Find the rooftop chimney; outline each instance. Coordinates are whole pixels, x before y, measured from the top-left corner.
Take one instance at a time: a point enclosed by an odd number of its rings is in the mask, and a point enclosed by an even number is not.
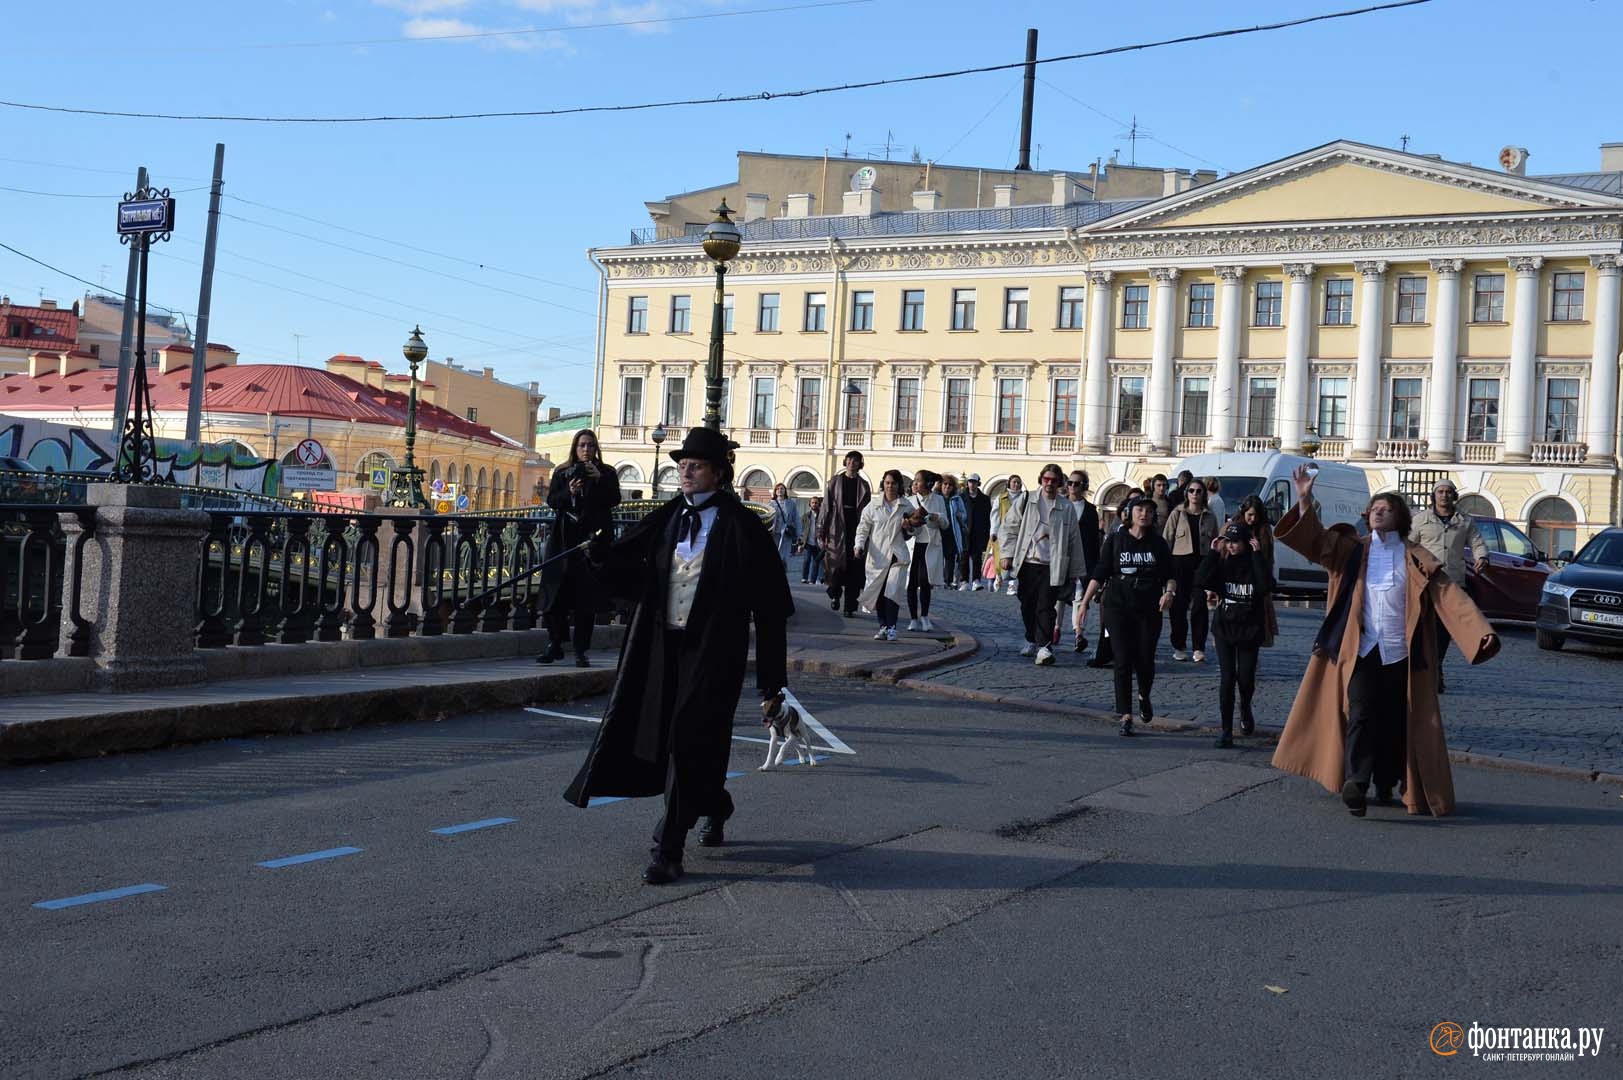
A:
[[[744,200],[744,214],[743,221],[746,223],[766,218],[768,213],[769,196],[765,194],[746,193]]]
[[[495,371],[494,367],[488,366],[483,368],[483,375],[486,380],[494,380],[495,376],[494,371]]]
[[[53,299],[45,299],[41,298],[38,306],[42,309],[49,310],[53,310],[57,309],[57,301]]]
[[[1600,148],[1601,152],[1601,171],[1613,172],[1618,171],[1623,171],[1623,143],[1603,143]]]
[[[1053,206],[1062,206],[1085,201],[1088,193],[1086,189],[1078,180],[1066,172],[1053,173],[1053,190],[1051,201]]]
[[[797,193],[786,196],[786,217],[793,218],[803,218],[812,216],[814,210],[815,196],[809,193]]]
[[[994,207],[1001,207],[1006,208],[1012,206],[1016,185],[1012,184],[996,184],[994,188]]]
[[[938,191],[914,191],[912,195],[913,209],[920,211],[934,211],[940,209],[941,196]]]
[[[873,216],[881,210],[881,203],[879,189],[870,187],[854,191],[843,192],[843,213],[848,216]]]

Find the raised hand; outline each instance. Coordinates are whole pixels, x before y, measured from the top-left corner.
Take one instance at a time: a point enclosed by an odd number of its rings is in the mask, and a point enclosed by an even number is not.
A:
[[[1296,467],[1292,474],[1292,478],[1297,494],[1299,503],[1304,506],[1312,504],[1312,493],[1316,480],[1316,470],[1312,470],[1305,464]]]

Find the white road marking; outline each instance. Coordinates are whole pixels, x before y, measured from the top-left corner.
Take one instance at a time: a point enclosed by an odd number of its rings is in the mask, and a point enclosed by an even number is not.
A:
[[[783,688],[785,702],[797,708],[803,721],[814,731],[820,735],[827,744],[827,747],[831,752],[855,756],[856,752],[836,736],[814,717],[788,688]]]

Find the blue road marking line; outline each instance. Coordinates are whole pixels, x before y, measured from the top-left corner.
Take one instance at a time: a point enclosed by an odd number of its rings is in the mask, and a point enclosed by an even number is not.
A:
[[[360,853],[363,849],[356,847],[346,846],[259,862],[257,866],[268,868],[280,868],[288,866]]]
[[[828,755],[820,755],[812,754],[812,763],[819,763],[830,759]],[[787,759],[780,764],[783,766],[800,765],[803,763],[797,758],[790,760]]]
[[[134,895],[165,890],[165,886],[147,883],[63,898],[37,902],[31,906],[48,910],[56,910],[76,906],[121,898]]]
[[[744,772],[726,772],[726,778],[729,779],[741,777],[748,774]]]
[[[441,835],[452,835],[480,829],[514,823],[517,819],[505,817],[498,817],[450,826],[432,829],[430,832]]]
[[[625,801],[627,797],[606,797],[601,796],[590,798],[587,804],[588,808]]]

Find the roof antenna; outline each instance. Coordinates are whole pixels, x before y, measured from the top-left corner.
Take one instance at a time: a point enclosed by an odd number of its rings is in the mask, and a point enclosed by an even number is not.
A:
[[[850,142],[852,138],[852,134],[848,132],[844,134],[845,144],[841,155],[846,158],[849,158],[850,154]]]
[[[1406,152],[1411,137],[1407,134],[1400,135],[1401,150]]]

